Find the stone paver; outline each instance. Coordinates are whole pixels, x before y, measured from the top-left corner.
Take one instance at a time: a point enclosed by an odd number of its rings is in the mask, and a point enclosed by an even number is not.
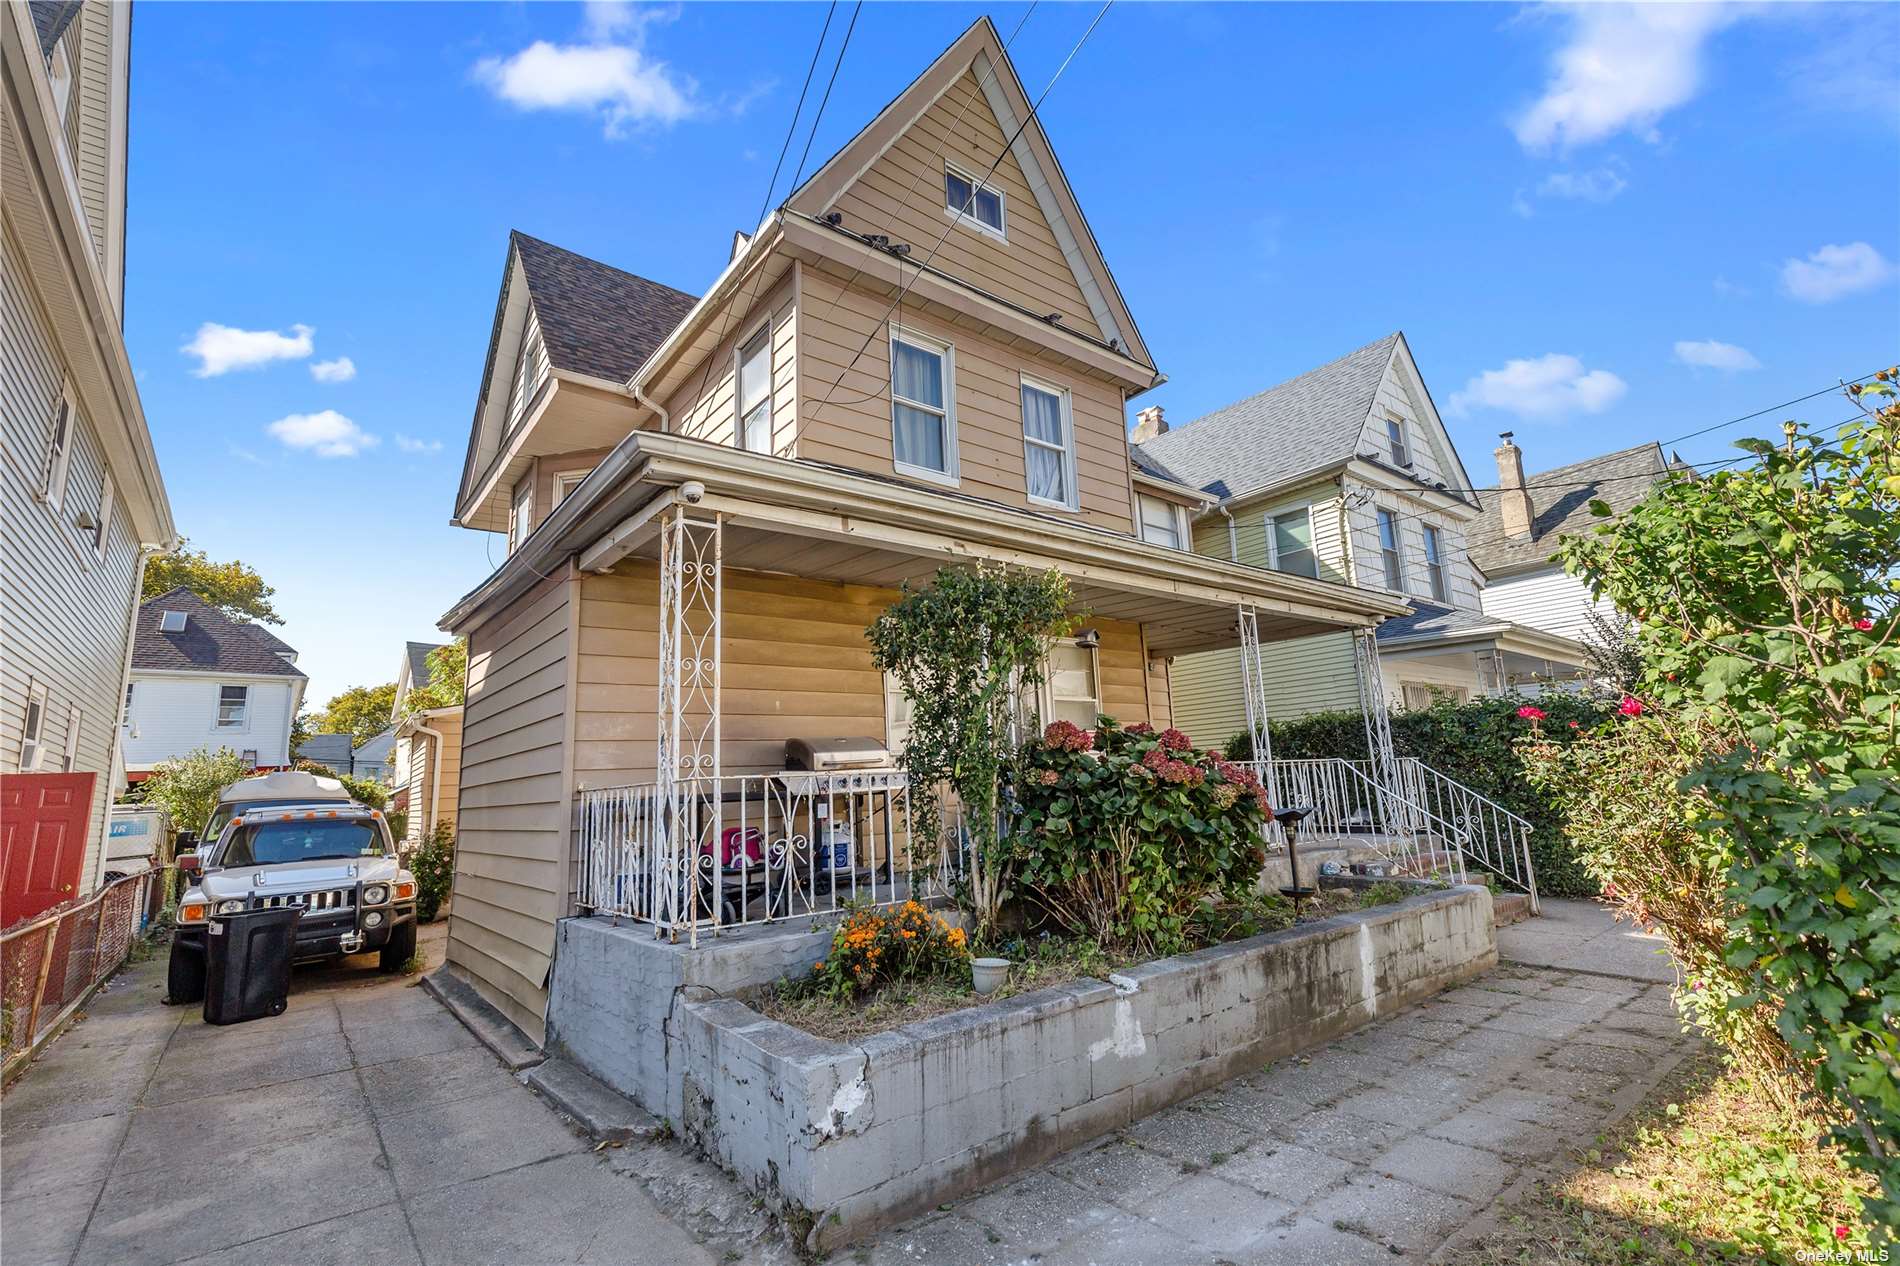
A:
[[[599,1151],[411,984],[362,973],[300,974],[287,1015],[221,1031],[159,1003],[163,961],[129,971],[0,1103],[0,1215],[8,1263],[452,1263],[790,1263],[795,1256],[747,1190],[675,1144],[635,1142]],[[1499,970],[1331,1044],[1235,1080],[1017,1177],[833,1255],[836,1263],[1035,1263],[1039,1266],[1266,1266],[1416,1260],[1453,1251],[1458,1237],[1641,1099],[1699,1040],[1682,1032],[1648,942],[1585,903],[1545,902],[1546,916],[1503,931]],[[424,950],[439,954],[439,925]]]

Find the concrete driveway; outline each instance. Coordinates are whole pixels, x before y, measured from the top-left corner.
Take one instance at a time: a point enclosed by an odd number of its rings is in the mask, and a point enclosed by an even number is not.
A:
[[[519,1082],[411,977],[382,977],[364,955],[351,970],[299,970],[283,1017],[222,1028],[204,1025],[196,1008],[164,1008],[164,959],[130,968],[0,1101],[0,1251],[7,1266],[49,1263],[354,1263],[715,1262],[735,1250],[717,1235],[696,1234],[660,1211],[644,1189]],[[440,958],[441,924],[423,938],[431,967]]]

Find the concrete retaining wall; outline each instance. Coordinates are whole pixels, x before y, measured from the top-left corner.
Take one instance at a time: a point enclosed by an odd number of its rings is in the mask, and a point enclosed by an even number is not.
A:
[[[992,1182],[1253,1068],[1334,1037],[1490,969],[1497,962],[1490,893],[1469,885],[1142,965],[1107,982],[1079,981],[925,1020],[847,1046],[767,1019],[731,995],[809,968],[828,946],[828,932],[749,930],[694,949],[657,943],[648,932],[581,918],[562,923],[549,1010],[550,1043],[661,1117],[768,1197],[812,1218],[810,1247],[828,1248]]]

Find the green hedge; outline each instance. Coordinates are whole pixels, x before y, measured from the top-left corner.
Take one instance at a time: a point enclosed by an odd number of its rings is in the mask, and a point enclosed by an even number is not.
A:
[[[1443,702],[1429,709],[1394,713],[1391,720],[1394,748],[1400,756],[1411,756],[1531,822],[1531,849],[1540,893],[1552,896],[1595,896],[1599,890],[1572,853],[1563,813],[1531,785],[1512,744],[1527,733],[1529,724],[1516,711],[1530,702],[1547,713],[1541,729],[1559,743],[1568,743],[1577,728],[1586,730],[1614,712],[1615,702],[1552,693],[1532,699],[1516,696],[1481,699],[1462,704]],[[1337,758],[1363,760],[1367,755],[1364,721],[1357,711],[1336,711],[1273,722],[1271,733],[1274,756],[1289,759]],[[1228,741],[1227,750],[1232,759],[1251,759],[1251,746],[1244,731]]]

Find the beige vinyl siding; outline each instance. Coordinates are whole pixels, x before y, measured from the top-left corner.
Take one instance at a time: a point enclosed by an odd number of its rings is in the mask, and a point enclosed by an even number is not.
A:
[[[782,769],[787,738],[866,737],[886,741],[883,677],[873,664],[865,630],[899,593],[884,588],[731,570],[724,572],[722,660],[722,769],[730,774]],[[582,579],[577,679],[575,776],[582,789],[646,781],[655,776],[658,655],[657,571],[651,562],[629,562],[610,574]],[[1097,657],[1103,710],[1123,721],[1166,719],[1165,682],[1154,711],[1139,626],[1117,621],[1090,621],[1103,640]]]
[[[96,875],[122,704],[123,670],[137,570],[137,547],[124,508],[114,509],[104,560],[95,558],[90,535],[74,526],[80,514],[98,515],[105,455],[83,399],[79,403],[65,494],[58,510],[37,498],[62,380],[62,365],[45,316],[13,238],[0,229],[0,522],[4,527],[4,548],[0,548],[0,772],[18,771],[29,681],[47,687],[40,772],[59,772],[72,708],[79,708],[81,722],[75,771],[96,773],[84,884],[89,890]]]
[[[1060,311],[1066,327],[1102,338],[1087,301],[1014,155],[1004,153],[1008,139],[992,112],[973,71],[964,73],[909,129],[838,198],[833,207],[844,214],[844,226],[853,232],[887,234],[893,242],[911,244],[914,259],[922,261],[942,239],[931,265],[1038,314]],[[1006,242],[950,219],[945,208],[944,169],[946,159],[974,177],[983,177],[1000,153],[1005,157],[984,183],[1004,193]]]
[[[772,452],[782,456],[794,455],[796,440],[796,356],[798,325],[793,277],[788,273],[763,299],[748,303],[751,292],[744,286],[719,319],[727,331],[709,361],[699,363],[683,385],[665,402],[676,433],[728,445],[734,444],[735,406],[735,349],[756,333],[764,320],[772,324]]]
[[[496,1006],[538,1042],[542,1038],[546,996],[543,984],[552,952],[555,922],[565,911],[569,799],[565,783],[570,637],[570,582],[558,575],[540,583],[471,634],[461,759],[456,870],[449,935],[448,959]]]
[[[425,718],[421,724],[441,735],[441,745],[426,735],[415,734],[408,740],[410,757],[406,773],[409,809],[406,839],[413,846],[425,841],[437,822],[446,822],[452,827],[456,824],[459,799],[463,716],[452,712],[442,715]],[[435,766],[440,763],[440,803],[431,804],[431,796],[436,784]]]
[[[1359,708],[1358,690],[1350,634],[1334,633],[1261,645],[1261,652],[1270,720],[1295,718],[1316,711]],[[1239,649],[1227,649],[1177,657],[1170,670],[1175,724],[1201,745],[1219,745],[1247,728]]]
[[[1029,509],[1020,386],[1023,374],[1070,390],[1080,517],[1100,527],[1132,533],[1133,513],[1122,395],[1116,389],[973,333],[906,312],[904,327],[953,347],[955,420],[961,491]],[[828,276],[805,272],[800,303],[800,456],[882,473],[894,473],[889,374],[888,300],[864,291],[846,290]],[[1038,505],[1040,513],[1063,514]]]
[[[532,467],[533,490],[532,499],[533,522],[536,527],[549,516],[556,507],[553,485],[556,476],[589,471],[598,466],[611,450],[603,448],[535,458]]]
[[[538,317],[533,308],[529,305],[522,337],[528,359],[527,379],[524,385],[519,378],[520,363],[518,359],[509,361],[508,406],[503,442],[516,431],[525,418],[528,408],[552,368],[539,328]],[[517,357],[522,353],[519,345],[516,350]]]

